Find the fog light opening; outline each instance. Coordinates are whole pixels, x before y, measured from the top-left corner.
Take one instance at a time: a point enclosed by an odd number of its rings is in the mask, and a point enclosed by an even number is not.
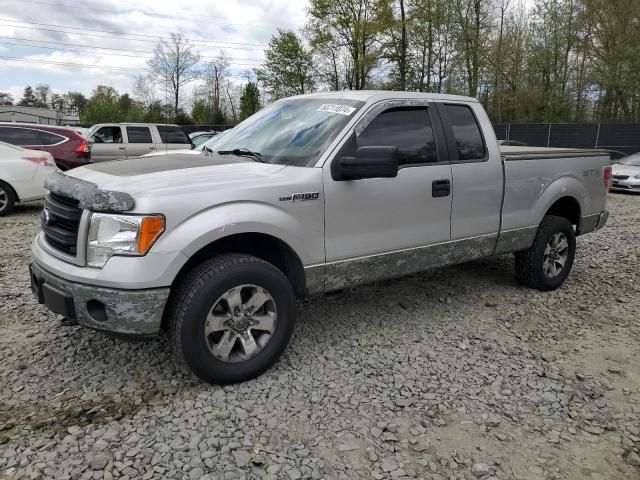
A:
[[[87,309],[88,313],[92,319],[98,322],[105,322],[107,319],[107,315],[105,305],[101,302],[93,299],[87,302]]]

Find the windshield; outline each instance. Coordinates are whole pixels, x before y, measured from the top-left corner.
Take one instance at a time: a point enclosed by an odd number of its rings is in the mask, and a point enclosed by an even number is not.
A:
[[[638,153],[630,156],[624,159],[620,160],[619,164],[623,165],[632,166],[640,166],[640,153]]]
[[[210,138],[205,142],[194,148],[198,151],[202,151],[206,148],[213,151],[215,150],[214,145],[219,141],[221,137],[229,131],[230,130],[226,130],[226,131],[221,132],[214,136]]]
[[[247,150],[259,153],[262,161],[270,163],[294,166],[313,167],[324,151],[364,103],[360,101],[332,98],[299,98],[279,101],[263,109],[221,136],[216,137],[206,144],[207,148],[217,151],[231,151],[235,149]]]

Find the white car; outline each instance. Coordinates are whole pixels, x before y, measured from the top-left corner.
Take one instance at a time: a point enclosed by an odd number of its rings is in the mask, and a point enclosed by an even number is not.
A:
[[[611,190],[615,191],[640,192],[640,152],[620,160],[612,166],[613,172],[613,180]]]
[[[0,216],[4,216],[11,212],[16,203],[42,199],[45,195],[44,182],[46,178],[56,171],[55,161],[50,153],[43,151],[29,150],[0,141]]]
[[[193,149],[168,150],[149,153],[141,156],[141,157],[160,156],[171,154],[178,154],[199,155],[204,153],[206,155],[212,151],[213,151],[213,147],[218,141],[226,132],[230,131],[230,129],[219,133],[213,136],[207,141],[197,146]]]

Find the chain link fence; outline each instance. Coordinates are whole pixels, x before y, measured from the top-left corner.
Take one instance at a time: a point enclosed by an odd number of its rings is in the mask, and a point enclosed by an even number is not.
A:
[[[548,124],[532,123],[505,123],[493,125],[498,139],[522,142],[529,146],[568,148],[599,149],[611,150],[629,154],[640,152],[640,124],[614,124],[610,123],[588,124],[574,124],[552,123]]]

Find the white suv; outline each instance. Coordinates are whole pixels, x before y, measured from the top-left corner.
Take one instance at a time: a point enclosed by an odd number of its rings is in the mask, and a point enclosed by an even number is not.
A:
[[[92,160],[95,162],[136,157],[155,152],[183,149],[190,149],[194,147],[189,137],[179,125],[168,125],[137,123],[116,123],[112,124],[99,124],[92,126],[87,138],[92,142]]]

